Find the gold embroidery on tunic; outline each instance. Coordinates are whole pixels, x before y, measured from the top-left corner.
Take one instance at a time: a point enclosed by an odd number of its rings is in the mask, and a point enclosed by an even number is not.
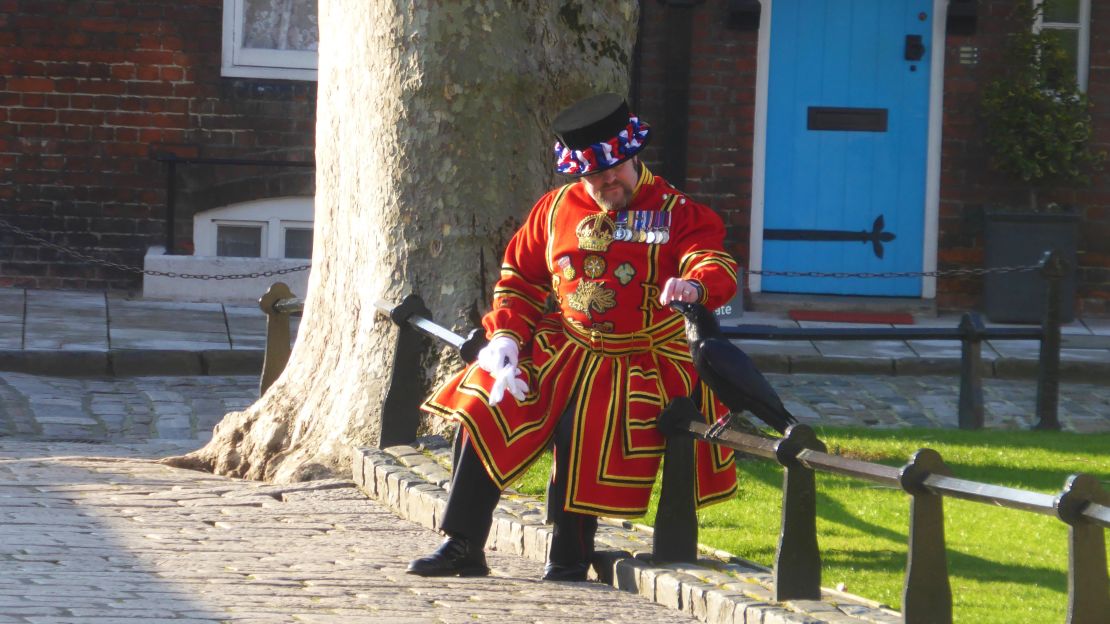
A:
[[[613,241],[616,228],[614,221],[603,211],[586,217],[580,221],[576,228],[576,232],[579,242],[579,248],[584,250],[605,252]]]
[[[603,313],[616,306],[616,291],[606,288],[602,283],[583,280],[578,283],[576,291],[567,295],[566,300],[569,307],[585,314],[588,318],[592,318],[591,310],[599,313]]]

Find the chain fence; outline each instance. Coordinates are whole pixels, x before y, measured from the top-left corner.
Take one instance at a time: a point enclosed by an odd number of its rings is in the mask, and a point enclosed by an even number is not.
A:
[[[181,273],[151,270],[98,258],[52,242],[24,230],[0,218],[0,230],[7,230],[45,247],[74,258],[97,265],[133,273],[172,278],[210,280],[230,280],[269,277],[307,270],[311,268],[311,264],[269,271],[234,274],[213,275]],[[963,268],[929,271],[907,272],[837,272],[746,270],[747,275],[773,276],[782,277],[889,279],[893,278],[983,276],[989,274],[996,274],[1034,271],[1043,268],[1041,263],[1030,265],[1016,265],[987,268]]]
[[[281,269],[247,273],[210,275],[151,270],[98,258],[47,240],[20,228],[0,218],[0,230],[7,230],[50,249],[85,262],[126,272],[155,276],[186,279],[211,280],[219,281],[224,280],[250,279],[277,276],[306,270],[310,268],[311,264]]]
[[[981,276],[989,274],[1028,272],[1042,269],[1042,263],[1030,265],[1014,265],[1001,267],[983,268],[963,268],[929,271],[907,272],[838,272],[792,271],[746,270],[745,274],[752,275],[788,277],[845,278],[892,278],[937,277]]]

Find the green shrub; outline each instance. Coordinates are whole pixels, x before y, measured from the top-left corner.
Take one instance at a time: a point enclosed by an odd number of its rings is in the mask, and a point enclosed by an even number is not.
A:
[[[1015,14],[1020,29],[1008,36],[1007,55],[1008,63],[1002,75],[984,88],[981,105],[985,123],[986,143],[991,150],[991,166],[1021,181],[1030,190],[1030,209],[1037,209],[1036,190],[1089,184],[1091,173],[1100,167],[1106,154],[1091,147],[1092,122],[1089,99],[1076,82],[1073,60],[1052,30],[1033,31],[1036,21],[1045,5],[1032,6],[1030,2],[1016,2]]]

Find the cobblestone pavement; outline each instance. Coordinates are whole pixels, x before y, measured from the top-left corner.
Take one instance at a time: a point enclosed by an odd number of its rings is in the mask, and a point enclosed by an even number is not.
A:
[[[409,558],[434,549],[439,539],[433,532],[401,519],[344,481],[314,482],[297,486],[273,486],[169,468],[144,458],[174,450],[172,446],[49,443],[0,439],[0,623],[58,624],[156,621],[262,623],[283,622],[387,624],[391,622],[665,622],[696,621],[688,616],[600,584],[540,583],[541,564],[513,555],[489,553],[496,582],[485,579],[424,579],[403,574]]]
[[[926,427],[954,428],[958,426],[959,381],[957,377],[917,376],[768,374],[768,380],[782,397],[787,408],[804,423],[837,426]],[[1037,422],[1035,414],[1037,385],[1031,380],[987,379],[984,383],[984,419],[986,428],[1009,429],[1027,429]],[[1110,385],[1068,383],[1060,385],[1059,420],[1064,430],[1082,433],[1110,432]]]
[[[245,408],[257,398],[257,378],[249,376],[145,377],[123,378],[70,378],[37,376],[19,373],[0,373],[0,437],[85,441],[139,441],[159,438],[207,441],[215,424],[228,412]],[[956,427],[959,384],[957,377],[923,376],[768,374],[771,384],[780,392],[787,406],[803,422],[816,425],[902,427]],[[1036,383],[1029,380],[987,379],[983,385],[987,428],[1024,429],[1035,423]],[[1058,417],[1065,430],[1079,432],[1110,432],[1110,385],[1062,383]]]
[[[171,439],[208,440],[213,428],[227,412],[240,410],[251,404],[258,396],[258,378],[249,376],[138,377],[124,378],[76,378],[40,376],[18,373],[0,373],[0,435],[87,441],[135,441],[151,439]]]

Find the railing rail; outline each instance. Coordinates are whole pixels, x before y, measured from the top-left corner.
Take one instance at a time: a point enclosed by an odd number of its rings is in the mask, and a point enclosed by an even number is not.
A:
[[[902,490],[912,497],[906,572],[903,590],[903,622],[951,623],[952,607],[944,539],[943,501],[945,497],[1057,517],[1069,526],[1069,547],[1067,624],[1103,623],[1110,612],[1110,582],[1107,571],[1105,529],[1110,526],[1110,495],[1091,474],[1075,474],[1067,479],[1061,491],[1054,495],[972,481],[953,476],[936,450],[920,449],[905,466],[895,467],[829,454],[808,425],[793,425],[783,438],[771,439],[729,430],[708,438],[709,427],[689,399],[675,399],[659,417],[659,427],[668,437],[665,463],[692,464],[694,438],[725,446],[748,455],[778,461],[784,468],[782,523],[774,568],[774,594],[776,601],[820,598],[820,552],[817,545],[815,471],[844,476]],[[694,510],[684,508],[661,529],[663,518],[660,510],[654,538],[654,557],[669,561],[696,561],[696,542],[697,522]],[[693,487],[694,471],[685,469],[680,475],[664,471],[659,510],[675,506],[667,497]]]

